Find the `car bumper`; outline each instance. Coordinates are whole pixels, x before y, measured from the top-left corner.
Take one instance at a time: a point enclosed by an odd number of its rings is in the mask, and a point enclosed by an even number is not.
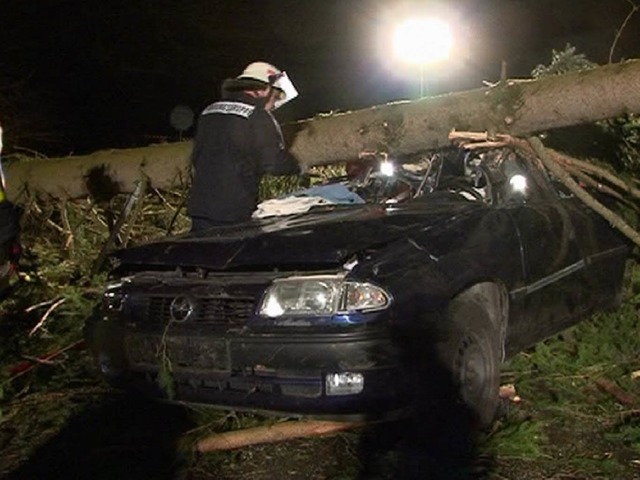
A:
[[[193,403],[200,403],[232,409],[248,409],[298,415],[325,417],[345,416],[356,418],[389,416],[404,408],[409,390],[401,373],[398,348],[385,329],[360,331],[355,333],[314,334],[286,333],[252,333],[242,332],[219,334],[176,328],[163,339],[162,332],[146,332],[132,331],[113,321],[97,321],[87,327],[87,338],[103,374],[116,386],[139,391],[154,397]],[[327,384],[327,376],[349,372],[363,380],[362,390],[356,393],[331,392]],[[168,371],[173,388],[160,387],[159,376],[165,378]]]

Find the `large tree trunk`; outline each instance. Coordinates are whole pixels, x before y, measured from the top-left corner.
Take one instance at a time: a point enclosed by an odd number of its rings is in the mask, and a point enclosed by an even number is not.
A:
[[[485,131],[521,135],[612,118],[628,113],[640,113],[640,59],[600,67],[587,71],[533,80],[507,80],[492,87],[411,101],[393,103],[355,111],[321,116],[285,125],[283,130],[292,153],[304,165],[327,164],[354,158],[364,151],[383,151],[394,154],[409,154],[450,144],[447,136],[451,130]],[[147,176],[154,188],[167,188],[188,178],[188,159],[191,148],[190,141],[135,149],[104,151],[85,156],[15,162],[7,168],[9,194],[15,199],[25,190],[61,197],[78,197],[93,193],[131,192],[142,175]]]

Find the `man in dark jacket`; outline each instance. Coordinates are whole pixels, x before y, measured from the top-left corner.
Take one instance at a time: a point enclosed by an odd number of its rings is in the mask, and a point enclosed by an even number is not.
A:
[[[265,62],[253,62],[238,77],[225,80],[222,86],[222,100],[207,106],[200,116],[191,158],[192,170],[192,183],[188,206],[188,213],[192,221],[192,232],[202,231],[212,227],[232,224],[249,220],[257,205],[258,187],[263,174],[283,175],[300,173],[299,165],[285,149],[281,130],[271,111],[298,95],[285,73]]]

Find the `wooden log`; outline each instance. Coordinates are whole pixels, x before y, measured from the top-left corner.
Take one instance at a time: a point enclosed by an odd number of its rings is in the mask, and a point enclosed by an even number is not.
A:
[[[353,422],[307,421],[288,421],[276,424],[232,431],[213,435],[200,440],[196,445],[196,450],[201,453],[215,451],[236,449],[251,445],[267,443],[273,443],[301,437],[319,436],[355,428],[364,424]]]

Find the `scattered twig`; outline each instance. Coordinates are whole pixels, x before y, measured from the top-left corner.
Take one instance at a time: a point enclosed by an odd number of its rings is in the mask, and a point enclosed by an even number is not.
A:
[[[33,327],[29,333],[29,336],[32,336],[36,331],[42,327],[42,326],[46,321],[49,315],[60,305],[65,302],[65,298],[61,298],[52,305],[49,308],[45,313],[37,324]]]
[[[35,357],[27,355],[23,355],[22,358],[33,364],[48,365],[52,365],[55,363],[47,358],[45,358]]]
[[[94,215],[97,221],[103,226],[107,228],[108,228],[108,224],[107,223],[100,214],[96,205],[94,203],[90,208],[90,210]]]
[[[596,385],[602,390],[607,393],[611,395],[621,404],[627,406],[635,406],[639,404],[638,399],[636,396],[622,389],[610,380],[600,378],[593,380]]]
[[[180,213],[186,202],[188,197],[184,194],[183,196],[180,203],[175,210],[175,212],[171,219],[171,220],[168,227],[167,228],[166,235],[170,235],[172,232],[176,221]]]
[[[61,218],[65,229],[65,233],[67,237],[65,244],[65,249],[73,251],[74,243],[74,234],[69,221],[67,207],[68,209],[68,203],[66,199],[65,199],[62,204],[60,209],[61,213]]]
[[[204,430],[210,429],[213,424],[213,426],[222,427],[231,417],[239,425],[241,425],[234,411],[232,411],[220,419],[204,424],[199,425],[196,427],[191,429],[184,433],[184,435],[193,435]]]
[[[504,146],[512,137],[505,134],[498,134],[490,136],[488,132],[478,132],[460,131],[452,130],[449,134],[449,139],[453,141],[459,140],[464,144],[465,148],[472,146],[468,142],[498,142]]]
[[[50,300],[44,301],[33,305],[25,309],[25,313],[28,313],[34,310],[44,306],[51,305],[51,304],[56,302],[57,301],[63,297],[57,297],[57,298]]]
[[[141,179],[138,181],[134,192],[130,194],[107,240],[103,246],[92,268],[92,274],[95,275],[101,268],[111,248],[125,221],[129,218],[131,211],[135,204],[139,201],[141,196],[146,189],[148,182],[148,178],[143,174],[141,174]]]
[[[54,222],[50,219],[48,219],[47,218],[46,223],[51,226],[56,230],[61,233],[65,234],[66,233],[65,229]]]
[[[127,246],[132,230],[136,223],[140,215],[140,213],[146,197],[146,192],[148,184],[148,178],[145,176],[143,176],[141,182],[141,186],[140,190],[138,194],[138,199],[135,203],[129,215],[128,221],[124,231],[122,235],[122,246],[125,247]],[[163,201],[167,201],[162,197],[161,197]]]
[[[640,417],[640,409],[630,409],[632,410],[628,410],[620,412],[617,416],[618,416],[620,421],[623,422],[627,422],[631,419],[635,418]]]
[[[41,356],[21,362],[9,368],[9,377],[6,383],[11,381],[20,376],[25,374],[40,364],[50,364],[51,360],[65,352],[72,349],[84,347],[85,343],[84,340],[79,340],[60,349],[58,349]]]
[[[170,210],[173,210],[174,208],[171,204],[165,197],[162,193],[161,191],[154,187],[152,190],[160,199],[165,207],[166,208]]]

